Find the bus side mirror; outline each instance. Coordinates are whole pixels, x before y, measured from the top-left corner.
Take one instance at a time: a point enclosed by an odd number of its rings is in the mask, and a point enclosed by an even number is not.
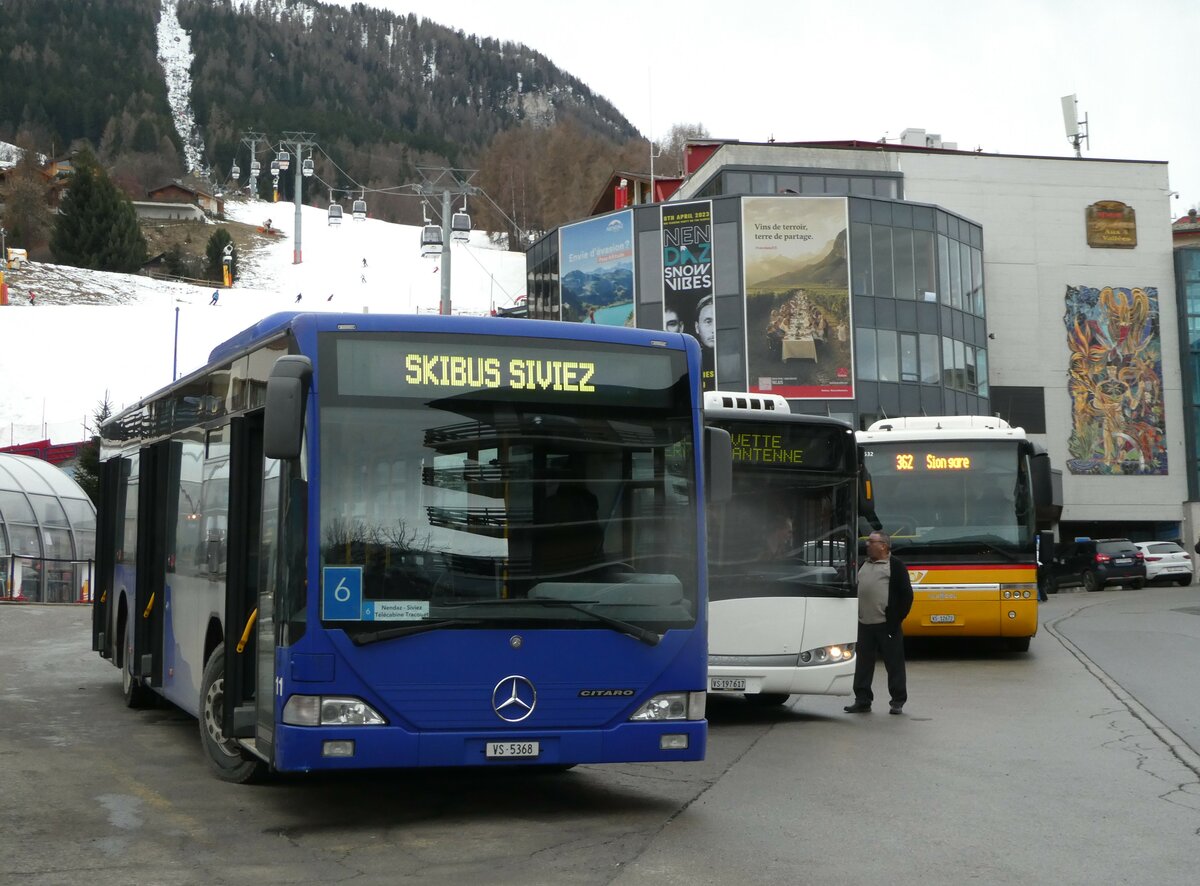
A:
[[[713,427],[705,427],[705,437],[704,458],[706,495],[708,504],[727,502],[732,496],[732,445],[730,433],[724,429]]]
[[[304,409],[312,374],[312,364],[309,358],[297,355],[287,355],[279,358],[274,364],[267,382],[264,423],[264,453],[267,457],[281,460],[298,458],[301,451],[304,427]]]
[[[858,513],[860,520],[865,521],[874,530],[882,530],[882,524],[875,510],[874,490],[871,476],[863,461],[860,448],[859,455]]]

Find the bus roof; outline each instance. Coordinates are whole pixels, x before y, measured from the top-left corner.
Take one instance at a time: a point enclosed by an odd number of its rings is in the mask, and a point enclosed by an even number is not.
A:
[[[353,330],[371,332],[438,332],[590,341],[662,347],[683,351],[698,350],[699,345],[691,335],[663,331],[543,320],[530,320],[516,327],[492,317],[403,314],[380,314],[284,311],[269,315],[214,347],[206,364],[145,396],[105,421],[105,426],[138,411],[175,388],[182,388],[211,370],[213,366],[229,361],[302,324],[311,324],[318,331]]]
[[[342,329],[364,331],[452,332],[456,333],[532,337],[648,345],[652,344],[686,351],[690,336],[679,333],[623,327],[537,320],[531,320],[517,327],[498,321],[496,317],[448,316],[432,314],[386,314],[303,312],[288,311],[270,315],[213,348],[209,356],[208,365],[223,362],[302,323],[312,323],[320,332]]]
[[[965,440],[1011,439],[1022,440],[1027,438],[1023,428],[1013,427],[1006,421],[998,417],[975,415],[959,415],[955,416],[918,416],[879,420],[871,424],[866,431],[859,431],[857,435],[860,441]]]

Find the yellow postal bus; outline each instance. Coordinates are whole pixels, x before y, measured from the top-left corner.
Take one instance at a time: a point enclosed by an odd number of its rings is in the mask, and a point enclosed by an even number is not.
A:
[[[997,418],[981,416],[908,417],[878,421],[857,435],[866,468],[873,480],[876,514],[883,529],[891,534],[893,551],[908,566],[914,589],[914,605],[902,628],[907,637],[1001,637],[1013,650],[1026,651],[1038,627],[1037,555],[1040,529],[1048,529],[1053,516],[1054,485],[1048,455],[1022,431]]]

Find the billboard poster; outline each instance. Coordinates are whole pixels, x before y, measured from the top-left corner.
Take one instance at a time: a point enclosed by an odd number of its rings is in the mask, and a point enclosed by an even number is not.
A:
[[[559,228],[559,264],[562,320],[620,326],[634,326],[634,272],[633,213],[629,210],[586,220]]]
[[[711,200],[686,203],[664,204],[661,209],[663,256],[663,330],[690,333],[700,341],[702,357],[702,386],[705,391],[716,389],[715,362],[716,334],[713,264],[712,252]]]
[[[1156,287],[1066,287],[1064,321],[1069,352],[1067,393],[1072,414],[1072,432],[1068,442],[1067,469],[1075,475],[1164,475],[1168,473],[1158,296]]]
[[[847,201],[843,198],[747,197],[742,199],[746,348],[749,391],[779,394],[790,399],[852,399],[854,395],[851,310],[849,288]]]

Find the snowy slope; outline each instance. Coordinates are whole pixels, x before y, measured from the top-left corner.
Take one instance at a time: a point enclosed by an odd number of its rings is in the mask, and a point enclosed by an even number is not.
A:
[[[293,264],[294,204],[229,200],[225,206],[229,217],[257,225],[268,217],[283,236],[261,239],[262,247],[239,257],[242,276],[231,290],[220,290],[217,305],[210,305],[213,288],[37,263],[6,273],[11,305],[0,308],[0,446],[48,438],[60,443],[84,439],[84,425],[107,392],[116,409],[132,403],[170,382],[173,370],[180,376],[204,364],[213,346],[272,312],[294,309],[391,313],[438,312],[440,302],[441,261],[419,257],[420,228],[367,219],[328,227],[324,210],[302,207],[302,264]],[[472,242],[451,247],[452,312],[486,314],[494,306],[510,306],[525,289],[524,255],[491,249],[484,234],[472,233]],[[36,305],[29,306],[29,293],[36,293]]]

